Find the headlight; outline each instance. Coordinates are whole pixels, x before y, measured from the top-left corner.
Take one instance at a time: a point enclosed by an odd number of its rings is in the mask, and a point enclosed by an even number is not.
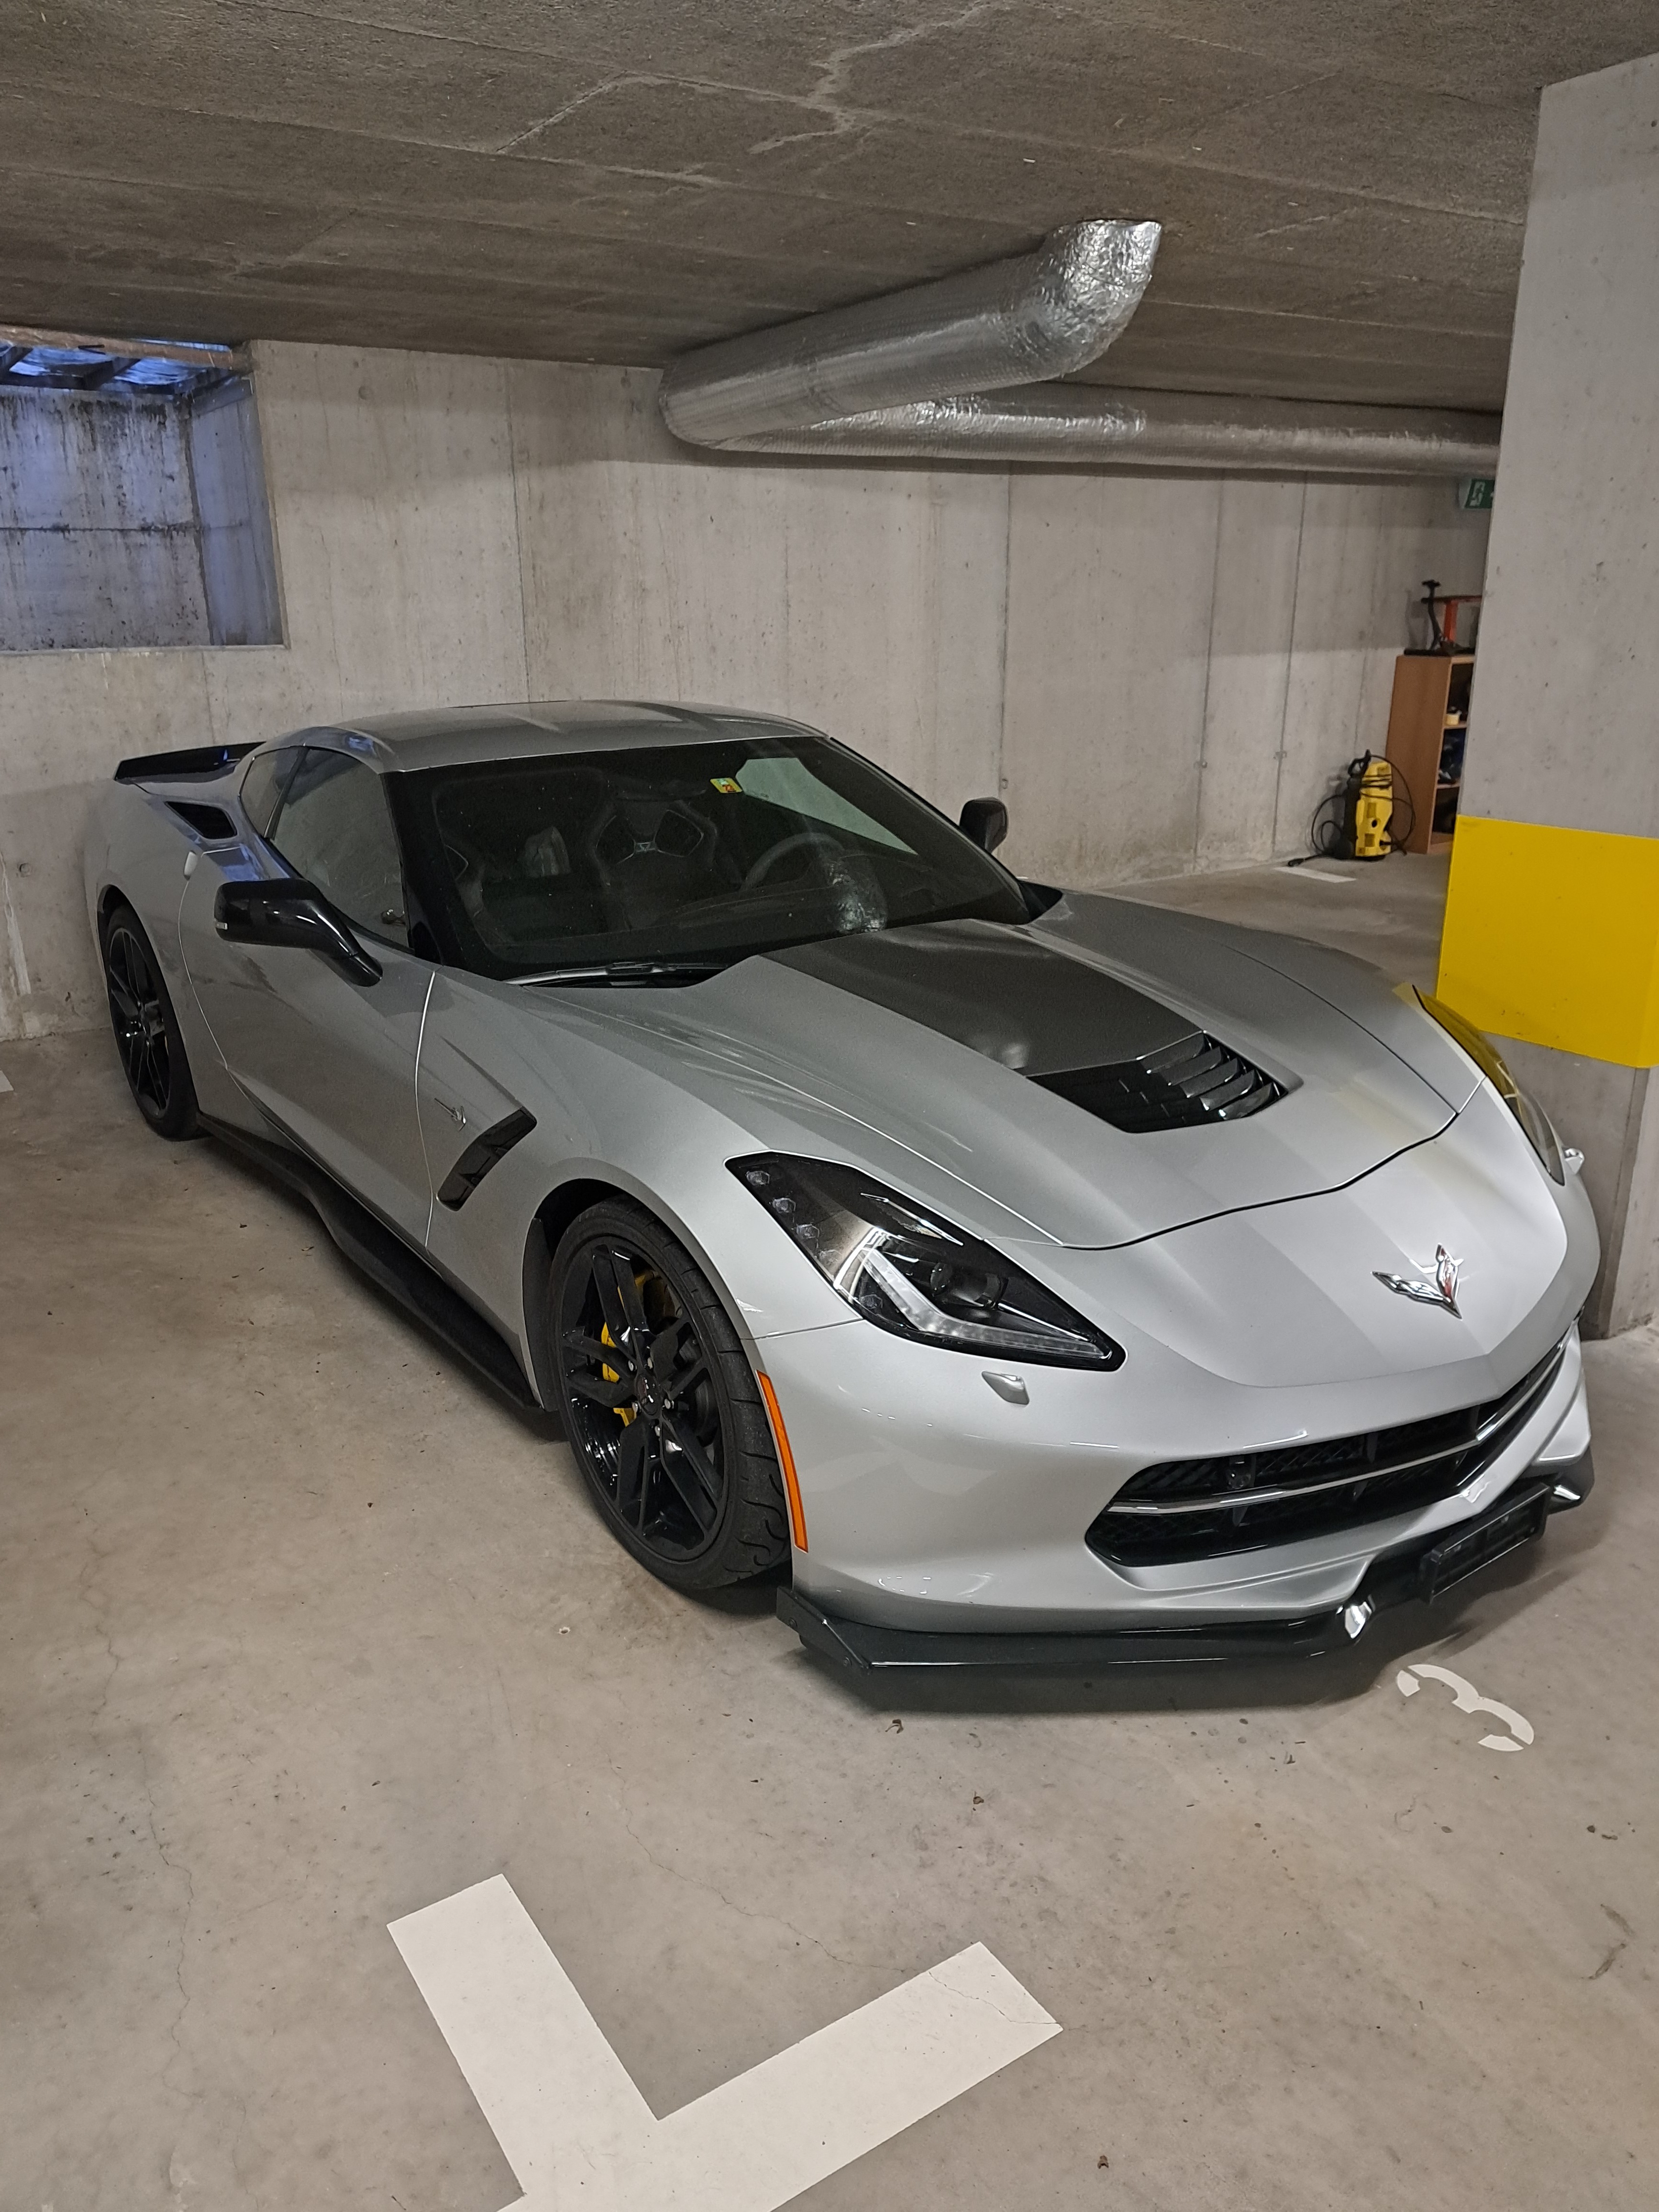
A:
[[[1431,995],[1419,990],[1415,993],[1424,1010],[1451,1036],[1497,1089],[1521,1127],[1548,1174],[1559,1184],[1565,1182],[1565,1170],[1559,1141],[1545,1110],[1519,1085],[1491,1041],[1455,1012]]]
[[[1124,1363],[1123,1348],[992,1249],[850,1167],[765,1153],[730,1162],[732,1170],[784,1229],[836,1292],[863,1317],[896,1335],[969,1353],[1012,1355],[1037,1363],[1111,1370]]]

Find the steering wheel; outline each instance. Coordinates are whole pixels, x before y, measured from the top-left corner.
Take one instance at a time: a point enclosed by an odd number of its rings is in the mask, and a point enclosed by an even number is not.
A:
[[[672,803],[662,809],[649,836],[641,836],[621,808],[613,801],[608,803],[586,831],[583,847],[604,885],[616,888],[629,865],[653,854],[673,860],[688,860],[709,841],[710,825],[683,802]],[[611,830],[618,830],[626,847],[608,860],[600,848]]]
[[[836,854],[841,854],[844,849],[836,839],[820,830],[809,830],[789,834],[766,849],[751,866],[743,880],[742,890],[748,891],[759,886],[771,872],[775,864],[792,853],[811,848],[823,848]]]

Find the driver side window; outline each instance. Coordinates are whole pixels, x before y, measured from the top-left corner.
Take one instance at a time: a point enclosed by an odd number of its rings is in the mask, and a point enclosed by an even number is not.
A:
[[[349,920],[368,932],[405,947],[409,942],[407,904],[398,839],[380,777],[362,763],[330,750],[306,748],[267,839],[290,866],[316,885]]]

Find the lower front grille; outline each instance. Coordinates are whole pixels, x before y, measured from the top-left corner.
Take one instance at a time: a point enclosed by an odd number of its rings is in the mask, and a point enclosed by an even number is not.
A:
[[[1097,1555],[1115,1565],[1146,1565],[1194,1561],[1361,1526],[1445,1498],[1472,1480],[1513,1440],[1541,1401],[1559,1372],[1565,1346],[1559,1346],[1509,1393],[1487,1403],[1398,1426],[1333,1439],[1288,1444],[1248,1454],[1158,1463],[1134,1474],[1090,1527],[1085,1540]]]

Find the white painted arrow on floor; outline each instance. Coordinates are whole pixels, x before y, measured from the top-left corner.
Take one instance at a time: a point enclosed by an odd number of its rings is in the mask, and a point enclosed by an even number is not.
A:
[[[390,1924],[390,1931],[525,2193],[510,2212],[769,2212],[913,2124],[1061,2031],[983,1945],[975,1944],[659,2121],[505,1878],[499,1875]]]

